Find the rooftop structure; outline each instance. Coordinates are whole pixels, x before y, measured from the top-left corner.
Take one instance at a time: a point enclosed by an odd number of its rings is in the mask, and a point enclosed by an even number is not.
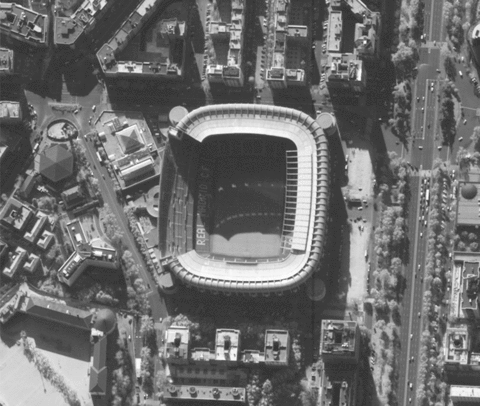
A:
[[[43,154],[39,155],[39,171],[41,175],[53,183],[59,182],[71,176],[73,172],[73,163],[74,161],[72,153],[63,145],[57,144],[47,149]]]
[[[470,404],[476,404],[476,405],[480,404],[480,387],[476,386],[469,386],[451,385],[450,387],[449,396],[454,405],[465,404],[463,403]]]
[[[164,393],[164,396],[167,401],[173,401],[175,400],[184,401],[189,399],[197,401],[204,400],[238,403],[244,404],[246,401],[246,388],[230,387],[199,386],[197,385],[170,385]]]
[[[15,73],[14,72],[14,51],[10,49],[4,48],[0,48],[0,77],[6,75]]]
[[[82,35],[90,31],[107,11],[110,5],[111,5],[115,2],[111,0],[84,0],[74,13],[69,17],[55,17],[54,26],[54,43],[57,45],[64,45],[74,47],[76,42]]]
[[[342,31],[343,27],[342,18],[342,11],[332,11],[329,16],[328,28],[327,37],[327,51],[330,52],[337,52],[337,53],[341,52]]]
[[[82,192],[81,188],[78,185],[63,191],[61,194],[63,200],[67,208],[67,209],[71,209],[78,205],[83,203],[85,201],[85,197]]]
[[[358,362],[359,355],[360,337],[359,327],[355,321],[331,320],[322,320],[322,325],[320,341],[320,351],[322,358],[325,363],[334,363],[338,362],[345,363],[354,363]]]
[[[48,39],[47,31],[48,29],[48,16],[37,13],[31,9],[25,8],[15,3],[0,3],[0,34],[5,37],[20,41],[24,44],[36,47],[46,47]]]
[[[319,125],[310,116],[295,110],[273,106],[230,104],[203,107],[191,112],[169,131],[172,148],[176,148],[184,160],[187,153],[190,170],[185,173],[199,173],[195,166],[202,156],[194,147],[209,142],[210,136],[224,137],[224,145],[235,134],[252,137],[245,146],[245,150],[255,150],[257,143],[260,151],[264,151],[263,144],[268,141],[291,142],[287,148],[297,148],[292,153],[292,162],[298,162],[297,166],[290,168],[295,189],[291,192],[298,197],[283,217],[283,221],[288,221],[289,227],[278,241],[284,241],[285,253],[273,260],[261,261],[254,258],[242,259],[206,256],[200,250],[205,244],[206,229],[198,231],[188,221],[196,216],[194,212],[194,198],[184,191],[176,193],[175,202],[161,198],[159,202],[159,213],[160,223],[167,224],[174,222],[169,218],[172,205],[179,207],[175,214],[183,207],[187,210],[192,210],[183,220],[176,219],[174,232],[179,235],[178,249],[172,245],[161,248],[161,256],[173,256],[167,267],[179,280],[188,285],[227,294],[238,293],[254,295],[261,294],[266,295],[294,290],[307,281],[319,265],[322,257],[328,206],[329,188],[329,160],[327,139]],[[182,185],[182,173],[171,172],[180,164],[172,153],[164,161],[160,182],[161,188],[166,193],[167,187],[173,188],[171,179],[175,178],[175,184]],[[211,176],[207,169],[202,186],[208,189]],[[195,247],[190,248],[189,241],[197,237]],[[170,189],[168,196],[175,195]],[[160,229],[160,233],[169,231]],[[282,155],[287,158],[283,150]]]
[[[165,20],[161,22],[161,40],[165,41],[165,45],[170,50],[170,55],[166,57],[162,55],[158,61],[154,62],[150,61],[146,62],[138,61],[123,61],[117,60],[118,55],[125,47],[128,43],[141,29],[163,2],[155,0],[143,0],[126,20],[120,28],[108,42],[101,47],[97,54],[97,58],[103,71],[108,77],[123,76],[157,76],[168,79],[173,79],[177,80],[182,78],[183,72],[182,66],[186,47],[182,45],[183,52],[180,58],[182,63],[179,63],[177,56],[172,57],[172,51],[177,40],[183,42],[186,36],[186,25],[184,21],[170,20]]]
[[[236,363],[238,359],[240,342],[240,330],[217,329],[216,334],[215,357],[216,361],[230,361]]]
[[[339,91],[351,90],[355,93],[360,93],[364,92],[366,84],[366,73],[362,61],[358,59],[352,54],[333,54],[333,53],[328,56],[328,62],[327,64],[330,68],[327,75],[327,85],[332,93]]]
[[[188,364],[188,356],[190,337],[190,333],[188,328],[183,326],[178,326],[172,325],[165,333],[165,358],[168,363],[175,364]]]

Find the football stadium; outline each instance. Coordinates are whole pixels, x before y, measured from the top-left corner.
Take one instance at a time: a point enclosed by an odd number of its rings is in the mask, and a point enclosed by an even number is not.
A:
[[[329,190],[329,155],[326,135],[315,120],[300,111],[281,107],[245,104],[228,104],[202,107],[191,112],[170,128],[160,176],[159,221],[159,247],[162,254],[162,266],[171,272],[185,285],[224,294],[271,295],[296,290],[318,270],[322,258],[327,225]]]

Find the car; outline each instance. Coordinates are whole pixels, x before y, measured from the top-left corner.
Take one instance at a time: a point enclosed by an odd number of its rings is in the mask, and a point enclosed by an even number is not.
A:
[[[425,101],[425,97],[423,95],[422,100]]]
[[[418,146],[419,150],[423,150],[423,146],[420,145]]]
[[[458,72],[460,77],[463,78],[463,74],[462,71],[460,71]]]
[[[421,316],[421,313],[419,311],[417,315],[420,319]]]
[[[420,238],[423,238],[423,232],[420,233]]]
[[[409,398],[409,403],[412,403],[412,398]]]
[[[421,268],[421,264],[418,264],[418,265],[417,269],[420,270]]]
[[[93,105],[92,108],[92,112],[95,112],[96,110],[96,105]]]
[[[410,334],[410,339],[413,339],[413,334]]]
[[[461,137],[457,140],[459,141],[463,141],[463,137]]]
[[[467,123],[467,119],[464,119],[463,122],[464,125],[468,124]]]
[[[434,46],[436,46],[436,40],[434,40],[433,43]]]
[[[132,338],[131,339],[131,335],[130,336],[129,334],[128,339],[130,342]]]
[[[163,318],[161,316],[159,319],[159,322],[162,322],[163,320]]]
[[[424,106],[423,108],[422,106],[421,111],[424,112],[425,110]]]
[[[427,225],[427,221],[425,218],[424,223],[425,228]]]
[[[411,362],[414,362],[415,358],[412,356],[410,359]]]
[[[437,73],[441,73],[441,70],[440,69],[436,69],[436,71]]]

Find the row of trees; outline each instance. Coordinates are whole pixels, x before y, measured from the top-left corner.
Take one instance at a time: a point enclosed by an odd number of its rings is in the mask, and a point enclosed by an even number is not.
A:
[[[122,249],[122,239],[124,235],[123,231],[121,229],[117,219],[108,203],[105,203],[99,210],[99,219],[102,225],[104,234],[110,240],[117,250]]]
[[[452,81],[446,81],[442,89],[441,96],[441,118],[440,123],[442,134],[443,144],[446,145],[451,146],[455,140],[456,132],[455,106],[454,99],[457,99],[460,103],[460,99],[458,90],[455,86]]]
[[[419,383],[416,395],[419,402],[428,399],[433,404],[443,404],[446,400],[446,384],[442,381],[444,361],[441,348],[443,334],[445,327],[445,320],[441,318],[440,311],[441,306],[446,304],[445,300],[446,286],[451,283],[451,271],[446,269],[448,257],[448,252],[451,246],[452,238],[452,233],[447,230],[446,224],[455,217],[449,214],[447,207],[442,200],[442,192],[450,188],[450,180],[447,173],[441,167],[437,167],[434,172],[434,180],[431,190],[431,200],[432,204],[429,217],[428,251],[424,279],[425,289],[422,312],[425,317],[421,343],[421,353],[418,379]]]
[[[147,315],[143,315],[140,321],[140,332],[142,336],[143,346],[141,353],[141,366],[142,390],[151,396],[153,392],[154,388],[154,354],[156,354],[158,350],[157,345],[157,337],[153,318]]]
[[[379,195],[381,203],[381,221],[375,232],[375,243],[376,265],[373,272],[374,287],[370,291],[374,301],[374,307],[377,321],[371,339],[376,357],[373,374],[379,399],[385,404],[389,404],[395,397],[398,378],[398,363],[396,355],[399,350],[400,343],[398,329],[400,323],[399,302],[402,297],[401,291],[403,276],[404,261],[406,257],[407,238],[405,216],[410,194],[409,184],[411,171],[406,161],[391,153],[379,161],[378,175],[379,185]]]
[[[69,406],[81,406],[81,403],[76,392],[67,384],[63,376],[55,370],[48,359],[39,351],[36,348],[32,341],[26,335],[25,331],[21,331],[21,339],[23,346],[24,353],[28,360],[34,364],[44,379],[50,382],[61,394]]]
[[[394,101],[393,110],[393,116],[389,121],[389,123],[392,127],[392,133],[405,144],[408,142],[408,138],[410,134],[410,118],[412,95],[410,81],[403,81],[396,85],[393,92]]]
[[[465,31],[462,23],[465,12],[464,6],[461,1],[456,0],[453,2],[452,0],[444,1],[444,6],[443,13],[448,35],[449,38],[455,50],[458,52],[463,44],[465,40]]]
[[[155,278],[155,273],[156,268],[149,254],[147,245],[144,238],[141,234],[137,226],[138,220],[136,216],[136,209],[133,207],[125,207],[124,210],[128,220],[130,229],[135,238],[135,240],[140,251],[147,266],[147,268],[151,275]]]
[[[132,405],[132,391],[134,386],[131,378],[133,374],[133,366],[131,357],[128,350],[128,344],[126,331],[124,329],[120,331],[120,335],[117,341],[117,346],[118,350],[115,355],[116,365],[116,369],[113,370],[112,375],[112,406],[117,406]]]
[[[150,304],[146,295],[147,288],[142,278],[140,277],[138,265],[135,261],[132,254],[129,250],[125,250],[122,256],[122,268],[127,286],[127,297],[128,295],[127,307],[131,310],[139,312],[142,314],[146,314],[150,308]]]

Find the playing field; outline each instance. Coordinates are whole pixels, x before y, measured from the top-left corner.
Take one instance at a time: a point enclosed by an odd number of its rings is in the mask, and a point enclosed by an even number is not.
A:
[[[247,157],[237,158],[230,157],[217,159],[215,163],[213,190],[213,205],[212,232],[210,236],[210,253],[216,255],[238,258],[272,258],[281,255],[281,238],[284,207],[285,181],[285,158],[277,157],[272,158],[264,157]]]

